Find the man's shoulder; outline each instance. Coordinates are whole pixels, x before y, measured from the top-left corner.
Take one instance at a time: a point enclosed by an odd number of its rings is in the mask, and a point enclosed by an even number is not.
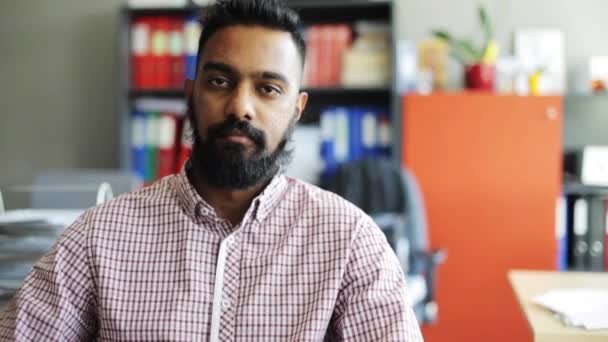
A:
[[[118,196],[101,205],[92,208],[87,211],[87,216],[93,219],[102,219],[110,217],[116,220],[127,218],[132,218],[144,215],[148,210],[161,210],[173,207],[177,205],[175,191],[176,176],[168,176],[146,187],[129,192]]]
[[[317,186],[296,178],[286,177],[289,185],[289,190],[286,199],[291,204],[299,207],[303,210],[324,216],[328,215],[335,217],[349,218],[357,220],[368,217],[363,211],[353,204],[335,193],[325,190]]]

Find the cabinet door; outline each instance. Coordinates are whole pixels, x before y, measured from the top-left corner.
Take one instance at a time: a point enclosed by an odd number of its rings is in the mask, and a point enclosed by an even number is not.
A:
[[[555,269],[556,262],[555,219],[555,205],[561,183],[561,156],[562,106],[560,97],[535,97],[501,96],[486,94],[438,94],[428,96],[412,95],[403,98],[403,134],[402,159],[405,166],[411,169],[418,178],[426,202],[431,246],[445,248],[448,256],[445,264],[439,267],[436,297],[439,305],[439,323],[423,330],[427,341],[528,341],[531,335],[508,282],[507,273],[509,269]]]

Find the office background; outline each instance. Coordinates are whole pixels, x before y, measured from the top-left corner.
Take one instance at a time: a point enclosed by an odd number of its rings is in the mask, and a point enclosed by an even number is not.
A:
[[[69,167],[86,168],[114,168],[119,166],[117,97],[118,43],[118,16],[123,0],[91,1],[64,0],[50,1],[21,0],[0,2],[0,101],[3,109],[0,118],[0,158],[3,166],[0,175],[0,184],[27,184],[36,173],[45,169]],[[508,47],[514,27],[551,27],[563,30],[567,44],[568,82],[572,89],[583,87],[577,73],[584,73],[589,55],[608,55],[608,45],[603,44],[608,27],[604,17],[608,10],[608,2],[597,0],[570,1],[566,0],[488,0],[484,1],[464,0],[453,1],[441,0],[397,0],[396,5],[399,38],[417,40],[428,37],[431,29],[440,25],[457,34],[471,34],[477,30],[476,8],[478,3],[485,4],[493,19],[497,38],[503,49]],[[7,207],[25,206],[28,197],[12,194],[13,198],[7,202]],[[452,86],[461,82],[457,76],[448,81]]]
[[[117,102],[126,95],[118,89],[121,63],[118,51],[120,32],[120,12],[125,0],[93,1],[60,0],[50,1],[21,0],[0,2],[0,102],[3,111],[0,117],[0,187],[30,183],[35,175],[45,170],[59,168],[120,168],[120,115]],[[430,118],[432,113],[437,121],[446,110],[432,104],[432,97],[412,95],[410,101],[413,124],[409,126],[410,151],[417,145],[431,146],[435,138],[425,140],[426,136],[441,135],[447,145],[464,147],[441,155],[446,162],[436,174],[435,161],[430,152],[442,151],[415,147],[428,155],[412,153],[406,163],[423,172],[418,174],[427,196],[432,238],[448,249],[448,261],[440,270],[440,299],[449,287],[449,297],[455,299],[458,286],[469,286],[459,272],[481,259],[474,253],[463,252],[474,239],[483,240],[485,231],[497,217],[503,218],[503,228],[513,212],[528,210],[530,216],[542,216],[543,220],[531,239],[526,225],[517,225],[506,239],[497,234],[487,238],[497,243],[489,248],[486,269],[494,270],[491,264],[502,257],[507,260],[488,283],[511,295],[504,270],[518,263],[526,264],[527,250],[510,259],[517,241],[527,240],[527,248],[538,241],[539,248],[530,260],[543,260],[542,267],[554,264],[554,254],[544,252],[555,247],[554,227],[546,223],[553,219],[553,184],[538,191],[519,188],[518,197],[509,198],[509,175],[499,169],[492,157],[508,149],[502,162],[516,174],[516,186],[527,185],[543,179],[543,171],[551,181],[562,176],[557,162],[542,163],[535,159],[536,174],[526,179],[526,168],[511,162],[524,160],[535,153],[527,151],[526,140],[500,145],[513,137],[519,128],[530,124],[530,114],[541,108],[561,108],[561,97],[544,104],[542,98],[526,97],[487,102],[473,100],[467,110],[456,112],[462,119],[455,119],[446,131],[436,130]],[[559,141],[561,126],[548,135],[550,142],[540,141],[541,151],[557,160],[561,150],[559,143],[565,148],[582,146],[590,143],[608,145],[608,117],[602,108],[608,108],[608,96],[580,95],[589,92],[588,68],[590,56],[608,56],[608,45],[604,43],[608,25],[604,18],[608,10],[608,2],[601,0],[570,1],[526,0],[394,0],[397,38],[417,42],[430,37],[431,29],[442,27],[457,36],[481,37],[477,16],[478,4],[484,5],[491,17],[501,54],[510,52],[514,30],[521,28],[556,28],[564,34],[568,90],[563,100],[563,139]],[[495,139],[493,133],[483,136],[486,149],[475,150],[479,145],[459,145],[465,131],[475,135],[475,122],[484,112],[488,102],[493,106],[491,112],[514,123],[503,140]],[[462,90],[462,67],[452,60],[448,64],[448,89]],[[4,201],[8,209],[27,207],[30,202],[28,193],[6,192]],[[466,192],[472,188],[487,189],[490,207],[476,206],[480,199]],[[476,310],[444,305],[439,312],[445,317]],[[440,173],[463,161],[480,177],[471,177],[472,173],[463,168],[448,175]],[[476,235],[462,237],[449,233],[463,226]],[[521,117],[510,117],[513,111],[506,109],[522,103]],[[447,326],[454,332],[469,334],[468,327]],[[497,119],[487,126],[500,134],[501,128]],[[499,186],[495,187],[470,186],[479,180]],[[543,208],[530,210],[530,204],[541,203]],[[538,136],[528,141],[532,145],[541,140]],[[535,125],[529,132],[545,129]],[[501,299],[515,303],[515,298],[506,297]],[[488,326],[486,332],[489,337],[494,327]],[[457,317],[464,321],[473,314]],[[462,325],[460,321],[452,320],[452,325]],[[446,208],[454,218],[446,217]],[[449,184],[445,188],[438,178]],[[498,233],[505,231],[493,226]],[[508,210],[501,211],[505,203]]]

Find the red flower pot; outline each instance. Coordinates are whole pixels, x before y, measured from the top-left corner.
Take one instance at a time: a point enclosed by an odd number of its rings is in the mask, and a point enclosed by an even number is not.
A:
[[[493,91],[496,77],[496,69],[494,65],[480,64],[473,64],[465,67],[465,81],[467,89],[476,90]]]

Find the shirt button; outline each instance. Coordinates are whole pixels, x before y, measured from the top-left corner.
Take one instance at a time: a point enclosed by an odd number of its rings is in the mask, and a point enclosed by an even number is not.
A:
[[[222,301],[222,306],[225,310],[226,309],[230,308],[231,304],[230,300],[225,298]]]

